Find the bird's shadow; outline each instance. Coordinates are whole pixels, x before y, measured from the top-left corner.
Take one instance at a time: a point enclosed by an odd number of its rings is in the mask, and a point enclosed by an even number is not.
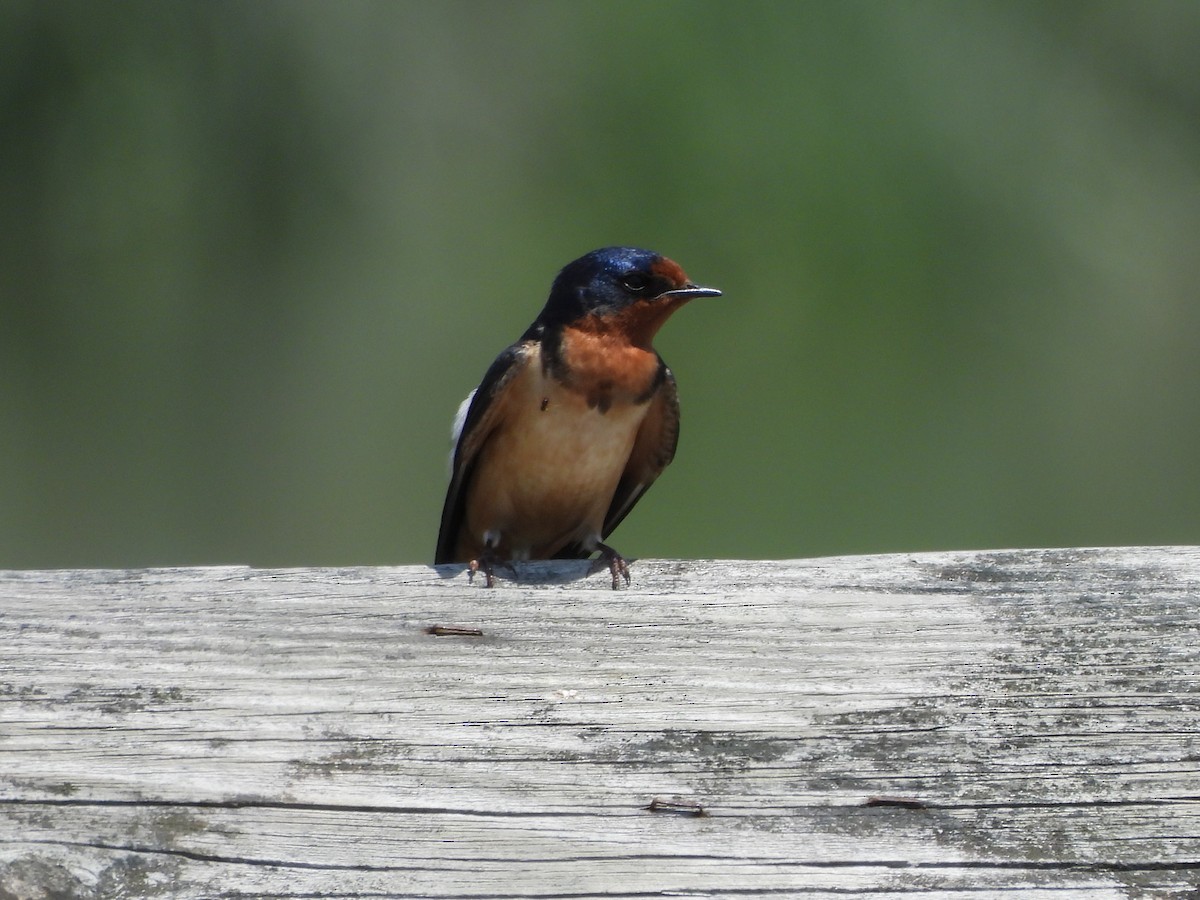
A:
[[[559,585],[580,581],[592,576],[607,577],[608,569],[606,563],[596,567],[594,559],[555,559],[506,563],[495,568],[494,573],[497,588],[508,582],[521,586]],[[433,567],[441,579],[447,580],[459,577],[469,567],[460,563],[437,565]],[[482,572],[476,572],[472,580],[476,586],[483,587],[485,578]]]

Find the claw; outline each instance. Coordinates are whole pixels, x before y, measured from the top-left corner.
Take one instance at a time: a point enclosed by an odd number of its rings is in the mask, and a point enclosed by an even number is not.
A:
[[[470,560],[468,564],[468,577],[469,583],[473,583],[474,576],[477,572],[482,570],[485,576],[485,588],[495,588],[495,568],[504,568],[512,574],[514,580],[518,577],[515,567],[511,562],[499,559],[489,546],[475,559]]]
[[[480,558],[470,560],[468,567],[468,579],[469,583],[473,584],[475,574],[481,569],[485,572],[485,586],[488,588],[494,588],[495,582],[492,563],[482,553]]]
[[[601,555],[594,561],[589,574],[596,572],[605,567],[610,571],[612,578],[612,590],[620,589],[622,578],[626,586],[632,582],[627,561],[613,548],[600,542],[597,547]]]

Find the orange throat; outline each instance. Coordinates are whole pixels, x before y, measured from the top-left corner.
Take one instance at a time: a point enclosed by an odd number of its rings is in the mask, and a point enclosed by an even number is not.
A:
[[[573,388],[590,397],[603,395],[619,402],[637,402],[648,395],[659,377],[660,360],[651,343],[657,331],[679,304],[660,304],[638,303],[615,315],[587,316],[564,328],[562,339],[562,360],[568,375],[567,380]]]

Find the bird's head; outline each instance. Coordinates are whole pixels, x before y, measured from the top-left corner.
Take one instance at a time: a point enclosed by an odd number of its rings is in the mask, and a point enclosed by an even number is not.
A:
[[[554,281],[547,303],[538,320],[545,325],[564,325],[584,319],[618,319],[654,325],[653,331],[678,307],[697,297],[719,296],[722,291],[693,284],[679,265],[668,258],[649,250],[624,247],[611,247],[592,251],[564,267]]]

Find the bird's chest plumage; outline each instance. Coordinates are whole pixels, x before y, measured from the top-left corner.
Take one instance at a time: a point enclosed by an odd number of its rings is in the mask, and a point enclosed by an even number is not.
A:
[[[540,348],[534,346],[504,396],[505,410],[498,426],[481,453],[474,479],[475,487],[466,517],[468,534],[490,536],[505,556],[517,559],[551,556],[572,542],[590,546],[600,539],[604,519],[648,408],[660,364],[654,352],[610,345],[582,338],[566,344],[558,365],[543,365]]]

